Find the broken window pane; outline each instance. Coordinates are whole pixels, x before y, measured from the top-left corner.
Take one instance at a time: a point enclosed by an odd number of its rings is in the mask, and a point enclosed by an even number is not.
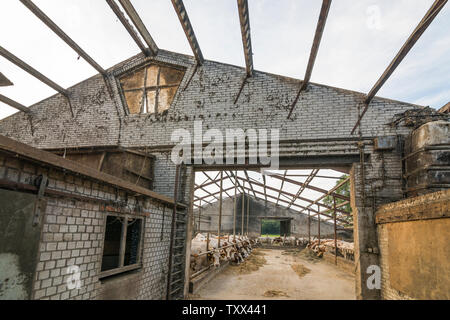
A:
[[[147,80],[146,87],[155,86],[159,85],[158,84],[158,79],[157,81],[158,76],[159,66],[153,65],[152,65],[147,68]]]
[[[139,251],[141,235],[141,225],[142,219],[128,219],[127,233],[125,254],[124,261],[124,266],[130,265],[138,263]]]
[[[158,112],[162,112],[168,109],[169,109],[175,95],[177,89],[173,87],[162,89],[161,89],[159,93],[158,102]]]
[[[124,91],[132,89],[139,89],[144,87],[144,71],[143,69],[133,73],[122,78],[120,82]]]
[[[176,69],[165,67],[161,67],[160,81],[159,85],[174,85],[174,84],[178,85],[181,81],[184,75],[184,72]]]
[[[149,65],[131,74],[126,75],[119,80],[123,91],[126,103],[131,114],[148,113],[160,113],[170,108],[176,92],[184,76],[185,71],[165,66],[153,65]],[[156,98],[157,94],[158,91],[158,98]]]
[[[120,246],[121,240],[123,219],[115,216],[108,216],[107,218],[105,230],[105,236],[103,252],[101,272],[102,271],[110,270],[119,267],[120,263],[119,256],[120,258]]]
[[[142,98],[143,96],[142,91],[131,91],[123,93],[125,94],[125,98],[129,107],[130,114],[131,113],[141,113],[142,101],[143,103]]]
[[[148,91],[147,94],[147,108],[146,112],[149,113],[155,113],[156,97],[156,91]]]

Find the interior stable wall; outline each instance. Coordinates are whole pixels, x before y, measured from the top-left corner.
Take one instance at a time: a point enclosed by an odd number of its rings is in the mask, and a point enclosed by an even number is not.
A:
[[[42,232],[35,240],[37,247],[37,260],[33,261],[33,256],[28,257],[33,264],[31,291],[29,298],[58,300],[73,299],[165,299],[167,280],[167,272],[171,225],[172,209],[148,198],[141,198],[138,209],[134,197],[101,182],[64,173],[57,169],[45,167],[12,156],[0,154],[0,180],[31,184],[37,176],[46,173],[49,179],[48,189],[62,191],[75,196],[55,196],[46,194],[44,198],[46,205],[39,228]],[[139,216],[145,218],[142,253],[142,267],[130,273],[113,276],[104,281],[100,279],[101,263],[106,213],[126,213],[132,216]],[[79,266],[81,273],[81,287],[77,289],[69,289],[67,282],[70,275],[67,268],[73,265]],[[77,196],[89,197],[94,200],[80,200]],[[126,206],[114,205],[115,201],[128,204]],[[11,243],[2,243],[2,247],[11,247]],[[33,235],[25,229],[26,237]],[[4,241],[14,241],[5,237]]]
[[[377,214],[378,232],[380,247],[382,279],[382,299],[439,299],[446,300],[450,299],[450,271],[449,267],[450,255],[450,249],[447,242],[450,237],[450,220],[448,216],[450,209],[450,190],[446,190],[404,200],[381,207]]]
[[[290,223],[290,235],[298,237],[308,237],[308,216],[282,206],[277,206],[273,203],[250,197],[249,216],[249,235],[253,237],[259,237],[261,230],[261,221],[263,218],[274,217],[292,219]],[[210,205],[206,205],[202,207],[201,216],[201,231],[217,232],[218,226],[219,202],[217,201]],[[234,198],[225,198],[222,203],[222,217],[221,232],[233,234],[233,220]],[[321,221],[321,238],[334,238],[334,226],[332,223]],[[242,195],[238,195],[237,199],[236,226],[236,232],[240,234],[242,223]],[[311,237],[318,237],[318,220],[311,218]],[[247,232],[247,196],[245,196],[244,213],[244,232]],[[194,212],[194,223],[198,226],[198,208]],[[352,233],[339,232],[338,237],[349,237]]]

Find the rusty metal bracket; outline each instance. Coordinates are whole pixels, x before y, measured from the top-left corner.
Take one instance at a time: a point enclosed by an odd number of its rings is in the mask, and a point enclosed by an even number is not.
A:
[[[45,190],[48,184],[48,179],[46,174],[43,174],[36,179],[35,184],[40,186],[39,187],[38,193],[37,195],[37,199],[35,203],[34,212],[33,222],[33,226],[35,226],[39,225],[41,218],[41,213],[45,212],[47,202],[44,198],[44,196]]]

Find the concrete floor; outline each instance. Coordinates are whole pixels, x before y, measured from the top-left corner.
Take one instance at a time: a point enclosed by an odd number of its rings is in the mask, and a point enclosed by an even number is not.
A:
[[[230,300],[261,299],[319,300],[326,299],[335,300],[339,299],[346,300],[355,300],[355,281],[353,276],[338,269],[326,262],[321,260],[315,263],[310,262],[302,257],[297,257],[282,254],[283,250],[268,249],[260,250],[264,252],[267,263],[258,270],[248,274],[233,274],[233,272],[224,271],[203,287],[192,299]],[[302,277],[298,276],[291,267],[291,264],[301,264],[310,269],[312,271]],[[265,297],[264,293],[270,290],[277,290],[288,296]]]

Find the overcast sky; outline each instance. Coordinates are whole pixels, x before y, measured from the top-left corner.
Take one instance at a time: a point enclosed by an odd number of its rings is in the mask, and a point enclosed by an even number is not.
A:
[[[367,93],[379,77],[432,4],[434,0],[333,0],[311,81],[324,84]],[[250,17],[255,69],[302,79],[305,71],[322,0],[249,0]],[[83,60],[17,0],[1,0],[0,21],[0,45],[4,47],[63,87],[69,87],[95,74],[95,70]],[[450,6],[447,4],[379,93],[380,96],[439,108],[450,100]],[[104,0],[33,0],[39,7],[103,67],[107,68],[138,53],[138,48],[120,23]],[[205,58],[211,60],[243,66],[244,62],[236,0],[184,0],[185,4]],[[131,0],[160,48],[187,54],[191,51],[170,0]],[[14,83],[14,87],[0,87],[0,93],[28,106],[54,94],[53,90],[4,59],[0,56],[0,71]],[[16,110],[0,103],[0,118],[13,114]]]

